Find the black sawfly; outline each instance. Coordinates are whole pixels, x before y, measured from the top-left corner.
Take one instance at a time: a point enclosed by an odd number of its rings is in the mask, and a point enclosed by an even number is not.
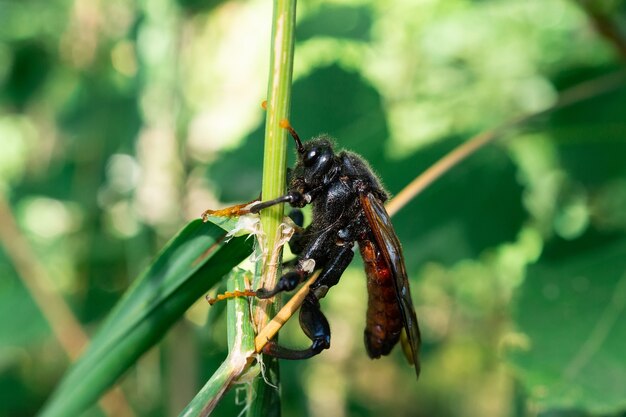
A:
[[[345,150],[336,153],[329,137],[321,136],[302,143],[294,129],[285,121],[282,126],[288,129],[296,144],[297,162],[290,175],[287,193],[273,200],[259,202],[247,208],[250,212],[257,213],[263,209],[277,204],[288,203],[295,209],[289,215],[299,227],[303,226],[303,216],[299,209],[308,204],[312,206],[312,220],[310,225],[296,233],[289,242],[291,250],[297,257],[290,271],[281,276],[274,288],[257,290],[248,294],[264,299],[294,289],[316,271],[320,271],[303,302],[299,314],[300,325],[312,343],[307,349],[291,349],[269,340],[261,352],[283,359],[307,359],[330,347],[331,333],[329,323],[320,308],[320,301],[332,286],[336,285],[353,258],[355,242],[364,261],[367,278],[368,302],[364,340],[368,356],[378,358],[389,353],[402,337],[405,354],[419,376],[419,350],[421,341],[418,322],[411,297],[402,248],[383,203],[389,198],[377,177],[364,159],[356,154]],[[242,205],[220,211],[229,215],[242,211]]]

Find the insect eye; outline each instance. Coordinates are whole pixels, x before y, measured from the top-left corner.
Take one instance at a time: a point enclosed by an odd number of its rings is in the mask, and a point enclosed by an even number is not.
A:
[[[318,157],[319,155],[319,151],[317,148],[313,148],[306,153],[304,157],[304,162],[305,166],[309,167],[312,166],[315,161]]]

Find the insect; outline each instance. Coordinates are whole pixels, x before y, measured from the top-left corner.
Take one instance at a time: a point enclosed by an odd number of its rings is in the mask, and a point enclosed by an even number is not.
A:
[[[311,224],[295,234],[289,242],[291,250],[297,257],[292,270],[281,276],[274,288],[258,290],[250,294],[265,299],[295,288],[315,271],[321,272],[311,285],[299,312],[300,325],[311,342],[310,348],[302,349],[288,348],[269,340],[262,353],[285,359],[307,359],[330,347],[331,333],[329,323],[320,308],[320,301],[332,286],[336,285],[354,256],[354,247],[357,242],[364,263],[367,277],[368,303],[364,341],[367,352],[372,359],[387,355],[403,336],[404,350],[418,377],[420,370],[419,360],[420,334],[417,318],[412,302],[402,249],[384,205],[388,196],[370,167],[360,156],[348,151],[335,152],[331,140],[325,136],[312,139],[303,144],[294,129],[285,121],[282,126],[288,129],[296,144],[297,162],[291,173],[287,193],[275,199],[257,203],[249,207],[250,212],[256,213],[265,208],[282,203],[289,203],[293,208],[290,217],[301,227],[304,219],[299,209],[311,203],[313,216]]]
[[[311,357],[330,347],[331,333],[329,323],[320,308],[320,301],[332,286],[336,285],[353,258],[355,242],[364,261],[367,278],[368,306],[364,340],[367,352],[372,359],[389,354],[405,331],[408,347],[405,351],[418,376],[420,371],[419,361],[420,333],[417,319],[410,294],[408,279],[401,246],[388,214],[383,204],[389,197],[370,167],[360,156],[348,151],[335,152],[329,137],[323,136],[302,143],[294,129],[286,122],[285,124],[296,144],[297,162],[291,173],[287,193],[275,199],[254,204],[249,210],[254,213],[276,204],[288,203],[296,209],[289,215],[302,227],[302,218],[299,208],[311,203],[313,213],[311,224],[293,236],[289,243],[293,253],[297,256],[294,268],[280,277],[274,288],[256,290],[257,298],[270,298],[282,292],[293,290],[316,270],[321,272],[312,284],[299,312],[300,325],[311,342],[310,347],[303,349],[287,348],[270,340],[262,352],[284,359],[303,359]]]

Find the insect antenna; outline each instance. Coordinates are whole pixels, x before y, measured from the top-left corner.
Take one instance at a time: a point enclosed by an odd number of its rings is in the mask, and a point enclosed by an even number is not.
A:
[[[288,120],[284,119],[280,121],[280,127],[284,128],[284,129],[288,130],[291,135],[296,143],[296,147],[299,154],[304,152],[304,148],[302,143],[298,135],[294,129],[290,124]]]

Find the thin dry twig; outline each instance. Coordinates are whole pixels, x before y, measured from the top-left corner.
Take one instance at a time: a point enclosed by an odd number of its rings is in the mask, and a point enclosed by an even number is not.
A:
[[[65,301],[54,289],[54,283],[46,269],[39,261],[27,240],[21,232],[16,222],[11,209],[6,200],[0,194],[0,242],[3,246],[7,255],[12,262],[27,290],[49,324],[54,335],[70,359],[74,361],[78,358],[83,348],[87,345],[89,338]],[[118,416],[133,417],[135,414],[130,406],[123,393],[119,388],[115,388],[102,397],[100,404],[103,412],[108,416]]]

